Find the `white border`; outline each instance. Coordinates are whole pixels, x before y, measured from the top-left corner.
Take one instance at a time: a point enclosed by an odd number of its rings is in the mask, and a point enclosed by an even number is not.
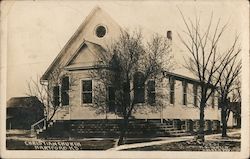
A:
[[[250,130],[249,121],[249,88],[250,90],[249,79],[249,32],[246,34],[242,34],[243,38],[242,43],[243,46],[242,51],[242,60],[243,64],[242,77],[242,90],[243,94],[242,99],[242,133],[241,152],[187,152],[183,151],[173,152],[164,152],[160,151],[154,152],[127,152],[87,151],[32,151],[13,151],[5,150],[6,143],[5,142],[6,137],[5,136],[6,131],[5,129],[6,109],[4,109],[6,105],[6,99],[7,63],[7,32],[8,30],[7,17],[8,16],[4,17],[6,11],[10,7],[13,2],[8,3],[4,2],[1,2],[1,60],[1,74],[0,78],[1,80],[0,84],[1,88],[0,92],[1,104],[0,111],[1,109],[1,125],[0,123],[1,131],[1,157],[6,158],[71,158],[192,158],[219,158],[249,158],[249,128]],[[242,7],[242,10],[245,13],[249,13],[249,5],[247,1],[245,3],[239,3],[242,4],[236,7]],[[246,19],[242,19],[245,24],[245,26],[249,28],[249,18],[246,14]],[[244,5],[247,7],[243,7]],[[5,8],[2,7],[5,6]]]

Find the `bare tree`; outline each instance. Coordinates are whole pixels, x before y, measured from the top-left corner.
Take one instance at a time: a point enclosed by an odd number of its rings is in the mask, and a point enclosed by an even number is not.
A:
[[[238,103],[240,99],[240,82],[239,77],[238,77],[241,71],[242,66],[241,64],[241,60],[238,60],[235,58],[225,70],[222,75],[222,80],[220,80],[218,89],[219,97],[219,101],[220,101],[219,105],[221,109],[222,132],[222,137],[226,137],[227,135],[227,124],[230,114],[233,108],[234,109],[232,104],[234,103]],[[232,99],[230,99],[230,96],[232,96]],[[236,95],[235,93],[236,91]]]
[[[204,118],[204,108],[206,107],[208,99],[209,99],[222,79],[223,74],[226,70],[230,68],[230,64],[235,60],[241,49],[237,47],[238,41],[238,37],[235,38],[230,48],[222,52],[218,49],[220,45],[221,38],[227,27],[227,24],[221,25],[220,19],[213,24],[213,13],[211,16],[206,27],[201,27],[200,21],[200,17],[196,16],[195,20],[191,20],[190,18],[186,18],[180,10],[181,17],[185,25],[184,35],[183,36],[179,34],[178,35],[181,41],[184,45],[188,51],[190,56],[187,58],[185,58],[186,63],[185,67],[195,75],[199,81],[200,89],[200,102],[199,106],[200,114],[198,140],[204,141],[204,125],[205,127]]]
[[[233,109],[231,105],[231,111],[232,111],[235,113],[233,114],[237,121],[237,123],[236,127],[239,127],[237,128],[241,127],[241,79],[240,75],[239,78],[238,76],[234,83],[234,89],[233,87],[232,91],[233,89],[231,99],[232,103],[236,104],[233,107]]]
[[[53,118],[57,111],[60,107],[62,104],[63,97],[58,93],[60,92],[59,89],[60,89],[59,85],[62,85],[62,81],[63,77],[67,76],[67,73],[63,73],[63,69],[60,67],[58,67],[54,69],[53,73],[51,73],[49,79],[47,83],[40,81],[40,77],[36,77],[38,78],[36,80],[32,79],[31,80],[27,82],[28,91],[27,91],[26,95],[31,96],[35,96],[40,100],[44,107],[46,119],[47,122],[50,122]],[[70,83],[72,86],[73,81],[71,79]],[[67,94],[69,93],[67,92],[66,92]]]
[[[26,95],[30,97],[34,96],[38,98],[38,100],[43,104],[40,106],[44,107],[41,109],[45,111],[44,115],[48,114],[47,113],[47,100],[46,102],[47,98],[46,89],[44,86],[40,85],[39,78],[38,76],[36,80],[32,79],[29,80],[31,81],[27,81],[27,86],[28,91],[27,91]]]
[[[232,102],[241,102],[242,97],[241,96],[241,76],[238,75],[236,79],[235,78],[232,90]]]
[[[163,93],[155,88],[160,87],[158,82],[163,76],[163,70],[170,69],[172,56],[170,54],[170,41],[166,38],[155,34],[149,42],[144,43],[141,31],[134,31],[133,33],[123,32],[118,40],[108,47],[105,53],[98,55],[99,61],[96,65],[96,69],[90,72],[92,77],[98,79],[95,88],[94,104],[90,105],[99,113],[113,113],[121,117],[122,121],[120,124],[120,136],[117,144],[119,145],[123,144],[123,138],[125,137],[129,122],[129,120],[137,110],[144,111],[141,108],[146,106],[153,111],[159,111],[163,104],[159,98]],[[145,99],[145,86],[147,86],[147,99]]]

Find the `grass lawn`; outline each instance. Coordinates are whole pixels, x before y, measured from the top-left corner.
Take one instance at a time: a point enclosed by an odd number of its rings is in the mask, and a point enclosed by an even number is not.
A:
[[[106,150],[114,147],[115,143],[115,139],[110,138],[96,139],[92,138],[78,139],[75,138],[58,140],[46,139],[38,139],[31,137],[29,131],[12,130],[7,132],[6,137],[7,137],[6,144],[6,148],[9,150]],[[178,142],[174,142],[160,145],[149,146],[145,147],[141,147],[130,149],[124,151],[240,151],[240,145],[241,133],[235,133],[227,137],[222,138],[221,136],[213,136],[208,139],[203,143],[197,143],[196,141],[192,140]],[[148,142],[165,140],[158,138],[125,138],[125,144],[130,144]]]
[[[182,142],[166,143],[168,144],[150,146],[146,147],[135,148],[133,149],[128,149],[128,151],[240,151],[240,142],[238,141],[206,141],[203,143],[201,143],[199,144],[194,141],[180,141]]]
[[[6,134],[6,149],[11,150],[106,150],[113,147],[115,143],[116,142],[112,139],[104,139],[100,140],[90,139],[86,140],[76,139],[60,140],[38,139],[30,137],[30,131],[28,130],[8,130]]]
[[[240,140],[241,138],[241,134],[239,133],[235,133],[237,134],[229,135],[226,137],[216,136],[218,137],[214,137],[211,139],[222,140]]]

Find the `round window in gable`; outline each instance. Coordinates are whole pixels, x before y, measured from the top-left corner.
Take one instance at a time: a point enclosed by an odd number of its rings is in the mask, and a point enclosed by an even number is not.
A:
[[[96,36],[100,38],[101,38],[105,36],[107,31],[105,27],[103,26],[98,26],[96,29]]]

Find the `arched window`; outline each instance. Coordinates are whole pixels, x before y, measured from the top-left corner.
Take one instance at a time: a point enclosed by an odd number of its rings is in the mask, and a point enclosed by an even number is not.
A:
[[[145,89],[144,78],[144,74],[140,72],[138,72],[134,74],[134,97],[135,103],[144,103],[145,99]]]

